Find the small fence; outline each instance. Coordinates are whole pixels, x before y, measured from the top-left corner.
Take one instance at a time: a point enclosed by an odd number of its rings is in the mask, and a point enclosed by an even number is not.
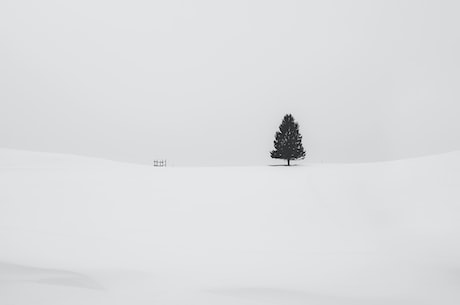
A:
[[[166,167],[167,165],[167,160],[154,160],[154,167]]]

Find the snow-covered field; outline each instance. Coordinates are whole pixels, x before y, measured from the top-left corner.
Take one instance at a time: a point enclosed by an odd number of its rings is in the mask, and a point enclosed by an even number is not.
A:
[[[249,305],[267,304],[358,305],[460,304],[460,152],[443,155],[391,162],[360,164],[309,165],[289,167],[157,168],[81,157],[5,150],[0,150],[0,305],[45,304],[114,305],[118,304]]]

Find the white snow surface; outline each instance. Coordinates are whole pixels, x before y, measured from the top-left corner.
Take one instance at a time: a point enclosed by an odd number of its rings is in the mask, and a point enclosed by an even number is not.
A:
[[[381,163],[251,167],[163,168],[125,164],[82,157],[4,150],[0,150],[0,305],[79,304],[85,305],[148,304],[223,305],[231,304],[256,305],[266,304],[359,305],[460,304],[460,152],[421,158]]]

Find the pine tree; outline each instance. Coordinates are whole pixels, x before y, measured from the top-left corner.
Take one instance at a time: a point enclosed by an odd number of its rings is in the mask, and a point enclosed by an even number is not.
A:
[[[282,159],[287,160],[287,165],[290,166],[290,161],[304,158],[306,153],[302,145],[302,137],[299,131],[299,126],[297,122],[295,122],[293,116],[290,114],[286,114],[283,119],[282,123],[279,127],[279,131],[276,132],[275,137],[274,145],[275,149],[271,153],[271,158]]]

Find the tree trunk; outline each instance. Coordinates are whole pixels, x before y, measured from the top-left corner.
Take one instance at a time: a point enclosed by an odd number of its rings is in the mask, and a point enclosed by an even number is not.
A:
[[[288,162],[288,166],[290,166],[290,159],[288,159],[287,162]]]

